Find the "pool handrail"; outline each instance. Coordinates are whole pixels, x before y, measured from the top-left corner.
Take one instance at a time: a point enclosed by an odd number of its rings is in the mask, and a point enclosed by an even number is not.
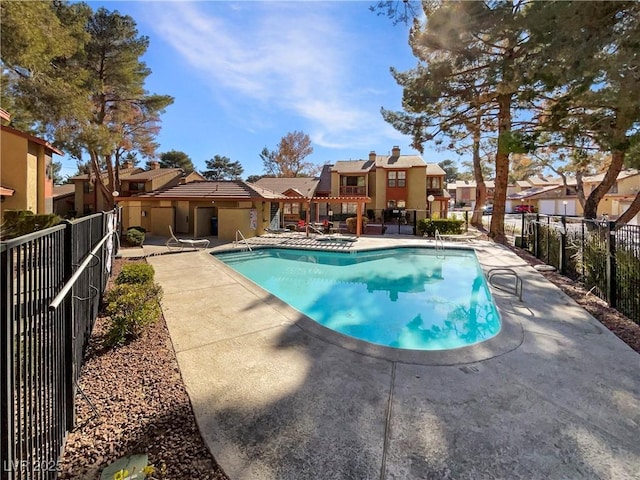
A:
[[[252,252],[252,249],[247,240],[239,229],[235,232],[235,236],[234,247],[240,242],[239,238],[241,238],[242,242],[244,243],[250,252]]]

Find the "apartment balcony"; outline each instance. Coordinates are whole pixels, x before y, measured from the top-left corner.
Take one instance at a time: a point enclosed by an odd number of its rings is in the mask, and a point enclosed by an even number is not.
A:
[[[366,186],[341,186],[340,189],[340,195],[343,196],[365,196],[366,194]]]

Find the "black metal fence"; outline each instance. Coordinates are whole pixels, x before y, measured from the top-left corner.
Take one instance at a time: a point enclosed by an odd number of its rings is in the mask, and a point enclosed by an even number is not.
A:
[[[628,225],[617,227],[615,222],[592,220],[572,217],[535,214],[522,214],[522,237],[516,243],[526,249],[538,258],[557,268],[560,273],[580,282],[589,290],[640,325],[640,255],[640,226]]]
[[[16,480],[56,478],[58,464],[67,432],[75,425],[74,398],[83,357],[110,271],[115,247],[112,242],[116,239],[117,212],[105,212],[64,223],[48,229],[0,243],[2,318],[0,329],[0,355],[2,359],[0,402],[0,443],[2,480]]]

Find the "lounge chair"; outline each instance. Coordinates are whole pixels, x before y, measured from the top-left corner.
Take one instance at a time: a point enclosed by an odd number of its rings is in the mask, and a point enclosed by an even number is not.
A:
[[[169,226],[170,236],[166,243],[166,245],[170,250],[175,249],[182,250],[186,248],[191,248],[196,249],[203,248],[208,248],[210,243],[208,239],[180,239],[175,236],[171,226]]]

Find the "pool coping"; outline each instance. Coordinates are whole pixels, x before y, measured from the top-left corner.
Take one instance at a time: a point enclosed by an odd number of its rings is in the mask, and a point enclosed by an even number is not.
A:
[[[518,348],[524,342],[524,329],[514,310],[513,301],[518,299],[494,287],[488,280],[489,265],[481,259],[482,252],[472,245],[445,244],[445,249],[473,251],[481,267],[500,317],[501,329],[494,337],[472,345],[446,350],[417,350],[401,349],[374,344],[340,333],[322,325],[245,277],[216,257],[218,253],[239,252],[235,247],[218,249],[209,253],[211,257],[219,267],[249,291],[258,296],[267,296],[267,303],[279,313],[308,334],[320,340],[361,355],[400,363],[433,366],[446,366],[470,364],[501,356]],[[435,249],[435,245],[413,244],[401,244],[393,246],[356,247],[351,250],[337,253],[348,255],[352,252],[361,252],[402,248],[414,248]],[[277,248],[296,250],[331,251],[327,249],[298,247],[285,245],[258,245],[253,250],[261,250]],[[495,246],[489,242],[482,242],[487,246]]]

